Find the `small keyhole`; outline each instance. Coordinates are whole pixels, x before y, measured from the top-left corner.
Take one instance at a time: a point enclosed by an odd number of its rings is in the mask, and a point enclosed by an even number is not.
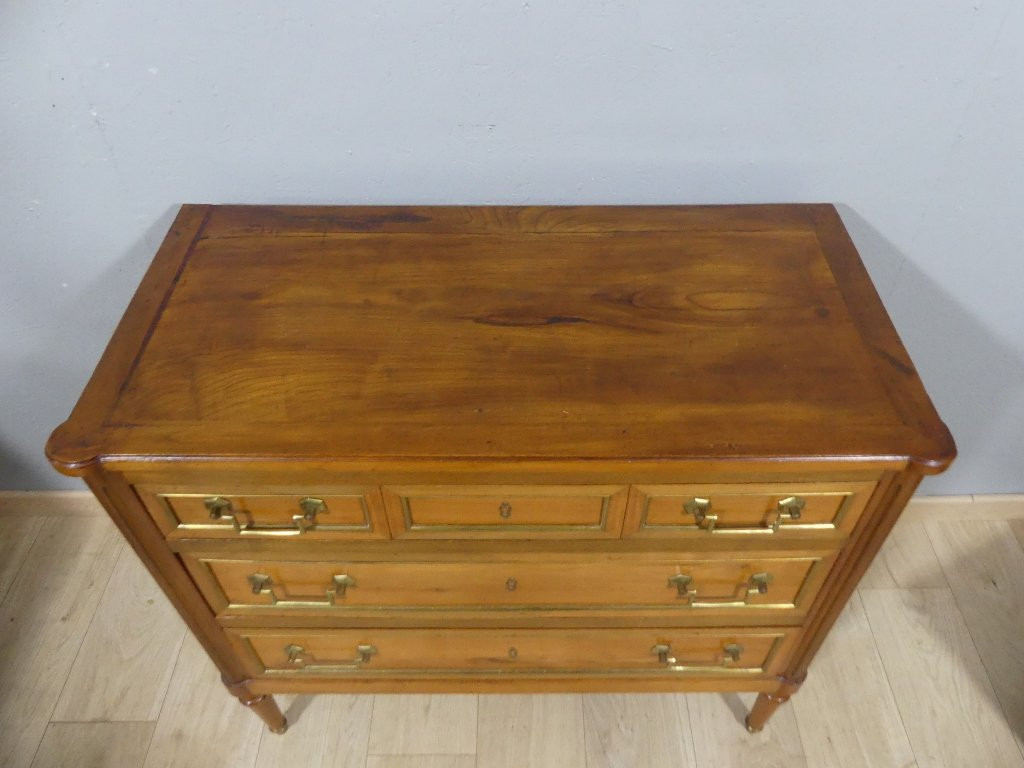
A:
[[[506,582],[506,587],[508,591],[512,591],[516,590],[517,586],[517,579],[511,576]]]

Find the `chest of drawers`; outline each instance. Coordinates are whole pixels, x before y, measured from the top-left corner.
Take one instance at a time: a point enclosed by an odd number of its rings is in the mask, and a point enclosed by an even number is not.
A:
[[[62,472],[83,477],[221,670],[226,687],[278,732],[287,726],[272,693],[431,691],[759,691],[747,723],[755,731],[799,685],[819,645],[923,475],[944,470],[956,453],[833,207],[825,205],[704,207],[462,208],[249,207],[183,206],[73,412],[47,443],[48,458]]]

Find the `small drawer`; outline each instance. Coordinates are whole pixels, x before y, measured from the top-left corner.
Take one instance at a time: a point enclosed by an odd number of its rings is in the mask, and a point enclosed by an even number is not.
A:
[[[542,563],[504,559],[483,563],[417,562],[344,562],[242,561],[184,555],[187,566],[217,615],[322,615],[445,608],[472,611],[497,611],[503,609],[578,611],[603,608],[623,612],[650,611],[688,613],[727,623],[730,616],[770,609],[778,622],[806,608],[821,586],[836,555],[825,556],[703,560],[660,560]]]
[[[533,629],[511,630],[469,629],[427,629],[231,630],[266,675],[303,676],[437,676],[447,674],[541,675],[720,676],[772,674],[780,670],[798,629],[652,629]]]
[[[638,536],[784,536],[792,534],[850,533],[865,507],[875,486],[872,482],[843,483],[737,484],[636,485],[632,487],[623,532],[623,537]]]
[[[473,538],[533,538],[544,537],[567,538],[593,538],[616,537],[620,535],[628,492],[628,486],[391,486],[382,489],[392,534],[396,537]]]
[[[379,491],[376,487],[313,489],[307,493],[250,493],[210,489],[206,491],[137,489],[154,519],[169,538],[180,538],[200,536],[221,538],[303,536],[310,538],[387,538],[389,533]]]

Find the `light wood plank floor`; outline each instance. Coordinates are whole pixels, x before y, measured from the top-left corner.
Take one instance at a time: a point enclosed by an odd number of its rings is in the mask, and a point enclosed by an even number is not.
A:
[[[748,735],[739,723],[754,698],[748,694],[495,696],[425,695],[278,697],[293,726],[284,736],[275,736],[225,692],[214,669],[137,560],[96,505],[82,496],[0,494],[0,765],[21,768],[88,767],[389,768],[660,768],[664,766],[987,767],[1024,765],[1024,497],[915,500],[864,580],[811,668],[807,684],[759,735]]]

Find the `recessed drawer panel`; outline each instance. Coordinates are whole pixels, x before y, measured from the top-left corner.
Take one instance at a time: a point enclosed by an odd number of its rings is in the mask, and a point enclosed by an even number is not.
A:
[[[783,536],[794,534],[849,533],[867,504],[875,484],[870,482],[844,483],[740,484],[637,485],[632,487],[623,536]]]
[[[570,538],[619,537],[628,493],[627,486],[421,486],[399,487],[392,486],[382,489],[393,535],[444,538],[479,538],[483,537],[524,538],[547,537]]]
[[[820,587],[834,558],[833,554],[818,557],[659,561],[543,563],[506,560],[483,563],[415,562],[305,562],[245,561],[185,556],[186,562],[210,603],[220,615],[336,614],[380,610],[450,609],[490,611],[503,609],[574,610],[609,607],[621,611],[661,609],[714,616],[721,622],[731,614],[772,608],[779,617],[805,609]]]
[[[211,489],[207,492],[138,489],[152,515],[165,534],[172,538],[195,537],[264,537],[303,536],[311,538],[388,538],[388,529],[379,492],[375,487],[321,489],[295,493],[253,493]]]
[[[797,630],[789,629],[651,629],[534,629],[512,630],[452,629],[431,630],[357,629],[308,630],[228,630],[238,636],[267,675],[308,676],[369,676],[380,675],[441,676],[457,674],[544,675],[729,676],[771,674],[780,669]]]

